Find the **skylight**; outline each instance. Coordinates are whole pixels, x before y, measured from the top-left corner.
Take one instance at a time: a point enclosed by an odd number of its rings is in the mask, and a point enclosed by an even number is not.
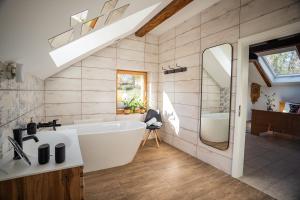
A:
[[[128,8],[129,4],[128,4],[126,5],[125,5],[112,11],[113,12],[110,12],[109,16],[108,16],[106,21],[105,24],[111,24],[116,21],[119,20],[126,10]]]
[[[54,50],[49,53],[56,66],[60,67],[69,63],[73,61],[77,61],[90,52],[94,52],[98,50],[108,44],[122,37],[124,37],[131,31],[161,4],[162,3],[158,3],[151,6],[133,14],[127,17],[93,32],[82,37],[66,45]]]
[[[74,38],[74,29],[71,29],[54,37],[49,39],[48,41],[50,45],[53,49],[56,48],[60,47],[68,43],[69,42],[71,42]]]
[[[118,1],[119,0],[110,0],[105,2],[103,7],[101,11],[101,15],[106,15],[114,9]]]
[[[101,22],[103,19],[104,18],[103,15],[98,17],[97,17],[82,24],[81,33],[81,35],[84,35],[90,32],[95,29],[97,24],[101,23]]]
[[[298,54],[296,49],[291,49],[293,50],[286,50],[270,54],[264,55],[262,57],[264,61],[269,68],[272,72],[275,77],[286,76],[300,76],[300,62]]]
[[[73,27],[77,25],[78,24],[80,24],[84,22],[85,21],[86,21],[88,14],[88,10],[86,10],[84,11],[71,16],[71,27]]]

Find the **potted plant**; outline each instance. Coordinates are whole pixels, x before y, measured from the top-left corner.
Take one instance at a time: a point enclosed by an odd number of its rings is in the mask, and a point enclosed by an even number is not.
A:
[[[275,99],[275,97],[276,93],[271,94],[273,95],[269,95],[265,94],[264,97],[265,95],[267,102],[266,100],[267,111],[273,111],[273,108],[275,108],[275,103],[274,105]]]
[[[131,107],[126,107],[128,106],[124,107],[124,114],[130,114],[131,112]]]
[[[122,101],[123,105],[124,103],[124,114],[130,114],[132,109],[131,106],[131,101],[133,100],[128,101],[130,100],[125,99],[123,100]]]
[[[138,101],[136,97],[133,97],[131,104],[132,111],[135,113],[139,112],[139,110]]]
[[[130,100],[125,99],[122,101],[124,105],[124,112],[125,114],[136,113],[143,113],[141,114],[145,113],[146,110],[144,105],[142,101],[139,98],[138,100],[135,96]]]
[[[140,108],[138,107],[136,107],[134,111],[136,113],[140,113]]]
[[[140,100],[139,105],[140,113],[143,114],[146,112],[146,109],[143,102],[141,101]]]

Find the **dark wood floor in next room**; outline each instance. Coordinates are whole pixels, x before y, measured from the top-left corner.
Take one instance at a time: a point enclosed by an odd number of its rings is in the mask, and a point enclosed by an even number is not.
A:
[[[88,200],[163,200],[215,200],[219,199],[238,200],[271,200],[273,198],[250,186],[199,160],[194,158],[183,152],[176,149],[163,142],[158,150],[152,141],[147,143],[143,149],[138,152],[133,162],[127,165],[110,169],[85,174],[85,199]]]

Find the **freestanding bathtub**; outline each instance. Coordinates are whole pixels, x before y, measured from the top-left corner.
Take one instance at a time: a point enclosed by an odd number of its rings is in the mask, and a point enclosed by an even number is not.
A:
[[[204,140],[212,142],[226,142],[228,141],[229,129],[229,113],[206,113],[201,115],[201,136]]]
[[[145,132],[146,124],[142,122],[136,121],[115,121],[111,122],[90,123],[84,124],[77,124],[65,126],[62,126],[61,129],[76,129],[79,137],[79,141],[84,163],[84,172],[88,172],[100,170],[114,167],[124,165],[132,161],[136,154]]]

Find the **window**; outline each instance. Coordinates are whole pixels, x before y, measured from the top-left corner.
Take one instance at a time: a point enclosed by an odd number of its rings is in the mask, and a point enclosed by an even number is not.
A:
[[[297,51],[295,48],[288,48],[290,49],[285,49],[277,50],[277,52],[265,53],[267,54],[262,55],[262,58],[265,63],[271,71],[273,73],[274,77],[287,76],[299,76],[300,74],[300,62]]]
[[[124,108],[129,108],[129,106],[133,113],[135,109],[135,108],[142,107],[146,108],[147,104],[146,105],[147,95],[147,72],[130,71],[124,70],[117,70],[117,106],[116,106],[118,114],[122,114],[124,112]]]
[[[124,16],[123,18],[118,21],[98,29],[75,40],[67,41],[71,43],[64,43],[64,45],[52,51],[49,54],[57,67],[60,67],[64,65],[68,64],[72,62],[76,59],[81,56],[86,55],[98,49],[106,46],[117,39],[122,38],[133,30],[147,17],[157,8],[162,4],[159,2],[144,9],[136,12],[128,16]],[[106,12],[110,9],[106,9],[105,13]]]

